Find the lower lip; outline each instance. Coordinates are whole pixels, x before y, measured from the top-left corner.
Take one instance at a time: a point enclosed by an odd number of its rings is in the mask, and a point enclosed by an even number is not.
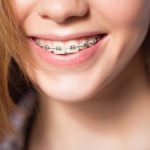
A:
[[[31,49],[35,51],[39,56],[41,58],[49,64],[56,66],[54,67],[65,68],[71,68],[78,67],[92,61],[96,55],[97,53],[102,51],[102,48],[101,48],[106,38],[106,36],[105,36],[98,42],[94,45],[89,48],[84,49],[79,51],[79,52],[73,54],[65,55],[57,55],[47,51],[43,48],[42,48],[36,44],[36,42],[31,38],[29,38],[29,44],[31,47]]]

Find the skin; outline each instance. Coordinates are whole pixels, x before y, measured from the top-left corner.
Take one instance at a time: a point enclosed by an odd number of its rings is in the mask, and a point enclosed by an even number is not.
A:
[[[72,33],[89,32],[97,31],[98,32],[104,32],[108,34],[107,38],[103,47],[102,54],[95,57],[92,65],[88,63],[81,67],[70,69],[61,69],[46,63],[37,55],[33,49],[28,50],[32,60],[36,66],[26,63],[26,68],[30,77],[39,88],[39,100],[40,106],[39,113],[32,132],[29,149],[42,149],[49,150],[50,148],[54,150],[65,149],[73,150],[92,149],[96,150],[100,148],[106,150],[113,149],[117,150],[124,149],[136,149],[136,142],[139,141],[139,147],[146,149],[149,130],[150,121],[149,118],[150,112],[148,108],[149,103],[149,88],[148,81],[144,69],[140,51],[143,51],[140,47],[145,37],[149,27],[150,19],[150,0],[59,0],[31,0],[27,2],[26,0],[12,0],[12,6],[19,25],[20,25],[25,32],[27,36],[38,34],[54,34],[64,36]],[[135,136],[137,140],[134,141]],[[85,143],[83,141],[90,141]],[[143,131],[143,126],[145,130]]]

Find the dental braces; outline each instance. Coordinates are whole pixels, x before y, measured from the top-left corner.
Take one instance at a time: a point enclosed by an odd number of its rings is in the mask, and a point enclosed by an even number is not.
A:
[[[69,46],[71,47],[65,48],[65,50],[69,49],[70,50],[76,50],[74,49],[79,48],[79,50],[83,48],[87,48],[91,46],[92,45],[97,44],[95,43],[99,40],[95,39],[94,38],[93,42],[85,43],[83,45],[75,46],[77,45],[73,45]],[[47,45],[43,45],[42,43],[38,42],[38,44],[42,47],[46,49],[56,50],[59,51],[63,50],[63,48],[59,46],[54,47],[50,47]]]

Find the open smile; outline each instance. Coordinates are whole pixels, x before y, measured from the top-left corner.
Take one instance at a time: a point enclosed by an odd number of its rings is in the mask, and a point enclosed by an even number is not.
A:
[[[98,51],[100,51],[102,43],[103,43],[104,39],[106,39],[107,35],[106,33],[102,33],[100,34],[96,34],[86,35],[85,37],[81,37],[73,39],[65,38],[67,39],[55,39],[51,37],[37,36],[32,36],[29,41],[31,48],[38,53],[40,58],[41,58],[48,63],[57,67],[62,68],[68,68],[77,67],[82,65],[91,60],[92,57],[97,54]]]

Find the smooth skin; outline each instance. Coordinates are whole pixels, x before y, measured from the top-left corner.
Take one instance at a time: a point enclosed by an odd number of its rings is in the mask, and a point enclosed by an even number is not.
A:
[[[11,0],[15,15],[19,24],[28,36],[39,34],[54,34],[63,36],[75,33],[90,32],[104,32],[108,34],[101,53],[96,57],[93,64],[88,63],[81,67],[68,69],[61,69],[45,62],[38,56],[33,49],[30,49],[31,59],[36,65],[36,67],[26,62],[26,68],[30,77],[40,89],[39,96],[40,109],[32,131],[29,146],[29,150],[98,150],[125,150],[150,149],[149,138],[150,140],[150,112],[149,108],[150,104],[149,99],[150,98],[148,80],[143,65],[141,54],[142,50],[140,46],[145,38],[149,28],[150,20],[150,0]]]

